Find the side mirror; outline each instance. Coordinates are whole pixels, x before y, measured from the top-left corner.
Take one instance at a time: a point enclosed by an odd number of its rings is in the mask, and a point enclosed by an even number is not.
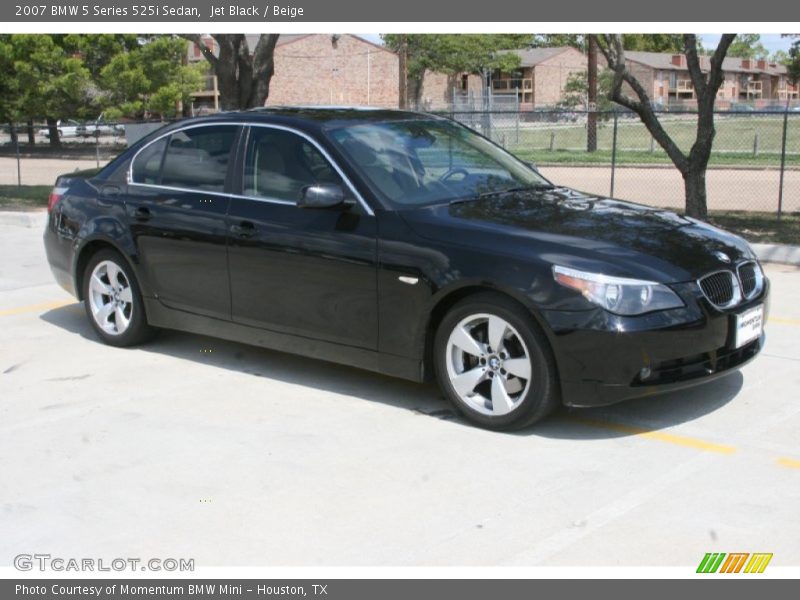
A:
[[[537,164],[534,162],[527,162],[526,164],[534,171],[538,173],[539,171]]]
[[[302,189],[297,205],[303,208],[331,208],[346,204],[344,190],[340,185],[333,183],[322,183],[307,186]]]

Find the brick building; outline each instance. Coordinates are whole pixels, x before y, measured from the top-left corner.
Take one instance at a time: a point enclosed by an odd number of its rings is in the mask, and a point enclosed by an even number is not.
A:
[[[551,47],[514,50],[510,51],[520,56],[520,67],[512,73],[494,73],[490,84],[494,95],[516,95],[521,110],[530,110],[537,107],[555,106],[562,98],[565,84],[572,73],[585,73],[587,69],[587,56],[573,47]]]
[[[267,105],[353,105],[397,108],[399,102],[399,60],[396,54],[383,46],[352,34],[308,34],[302,35],[282,34],[277,41],[274,56],[275,71],[271,83]],[[422,107],[441,107],[447,103],[452,93],[452,78],[440,73],[426,73],[420,97]],[[218,93],[214,76],[208,75],[204,88],[194,94],[195,110],[218,110]],[[190,43],[188,54],[191,63],[204,60],[199,48]],[[247,35],[250,49],[255,47],[259,35]],[[469,76],[471,86],[480,86],[480,77]],[[214,48],[214,40],[209,36],[204,39],[209,48]]]
[[[748,59],[729,57],[723,60],[724,81],[717,95],[717,106],[724,109],[733,104],[741,102],[750,102],[757,108],[780,102],[798,99],[798,86],[789,84],[786,67],[763,59]],[[695,101],[695,94],[686,63],[686,55],[680,54],[628,51],[626,55],[628,67],[644,86],[654,103],[666,105]],[[706,70],[710,69],[710,56],[700,56],[701,69]]]
[[[399,57],[383,46],[352,34],[282,34],[278,39],[274,56],[275,69],[266,105],[349,105],[387,107],[397,107],[399,103]],[[509,97],[517,94],[522,110],[556,104],[561,98],[566,80],[572,72],[586,70],[586,57],[572,47],[511,50],[520,56],[521,68],[510,74],[497,73],[491,78],[493,95]],[[482,97],[484,85],[480,76],[471,74],[455,76],[427,71],[419,95],[420,109],[445,109],[455,101]],[[195,110],[218,110],[218,96],[215,78],[209,74],[205,87],[194,94]],[[204,61],[200,49],[190,44],[188,54],[190,61]],[[254,49],[258,36],[247,35],[249,47]],[[209,36],[204,39],[210,49],[214,47],[214,40]]]

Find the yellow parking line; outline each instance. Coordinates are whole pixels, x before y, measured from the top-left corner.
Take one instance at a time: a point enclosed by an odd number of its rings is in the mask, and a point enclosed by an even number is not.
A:
[[[777,459],[777,463],[782,466],[791,468],[800,469],[800,460],[798,460],[782,457]]]
[[[51,301],[28,305],[7,309],[0,309],[0,316],[8,316],[57,308],[76,303],[74,299],[65,300]]]
[[[800,326],[800,319],[796,319],[777,317],[771,317],[771,315],[768,319],[768,323],[774,323],[783,324],[787,325]]]
[[[736,448],[731,446],[709,442],[701,439],[658,431],[654,431],[639,427],[625,424],[576,417],[571,419],[579,423],[594,427],[620,432],[675,445],[686,447],[709,452],[714,452],[724,454],[732,454],[736,452]]]

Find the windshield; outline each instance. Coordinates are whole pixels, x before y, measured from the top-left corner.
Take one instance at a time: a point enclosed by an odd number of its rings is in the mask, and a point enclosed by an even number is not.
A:
[[[449,121],[431,119],[361,124],[339,128],[330,132],[330,137],[361,173],[372,188],[395,208],[410,208],[478,197],[507,190],[549,185],[547,181],[528,166],[479,135],[462,126]]]

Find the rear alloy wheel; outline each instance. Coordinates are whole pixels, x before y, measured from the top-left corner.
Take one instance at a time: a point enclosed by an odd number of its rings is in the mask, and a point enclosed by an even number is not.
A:
[[[510,429],[523,427],[542,418],[554,410],[559,404],[555,387],[555,369],[546,340],[525,310],[514,302],[500,295],[483,294],[457,304],[445,318],[438,330],[434,347],[437,375],[441,387],[463,414],[475,423],[494,429]]]
[[[84,276],[84,301],[88,317],[94,329],[105,343],[118,346],[127,346],[137,344],[147,339],[153,331],[146,321],[138,285],[130,268],[118,253],[110,250],[103,250],[92,257],[87,265]]]

